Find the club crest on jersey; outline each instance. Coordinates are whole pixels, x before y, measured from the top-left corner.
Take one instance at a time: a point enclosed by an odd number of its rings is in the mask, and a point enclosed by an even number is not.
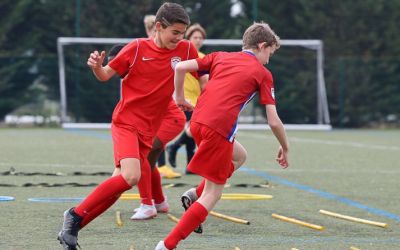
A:
[[[275,95],[274,88],[271,88],[271,94],[273,99],[275,99]]]
[[[173,70],[174,70],[177,64],[178,63],[182,60],[181,59],[180,57],[172,57],[171,60],[171,66]]]

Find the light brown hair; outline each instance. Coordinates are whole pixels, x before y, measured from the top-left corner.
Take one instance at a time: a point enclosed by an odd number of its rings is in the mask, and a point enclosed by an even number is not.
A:
[[[193,33],[197,31],[201,33],[204,39],[206,38],[206,32],[204,28],[199,24],[197,23],[195,23],[189,27],[186,32],[186,38],[189,39],[190,39],[190,38],[193,34]]]
[[[180,5],[180,4],[167,2],[162,5],[161,5],[156,14],[156,17],[155,22],[159,22],[162,24],[163,28],[165,28],[174,24],[175,23],[181,23],[186,25],[190,25],[190,19],[185,9]]]
[[[280,39],[267,23],[261,22],[259,23],[255,23],[251,25],[251,26],[247,28],[243,36],[243,49],[258,49],[258,44],[261,43],[266,42],[266,47],[270,46],[274,46],[277,50],[280,46]]]

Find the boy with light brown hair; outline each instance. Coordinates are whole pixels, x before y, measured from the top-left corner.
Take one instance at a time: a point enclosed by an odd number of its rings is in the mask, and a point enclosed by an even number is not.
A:
[[[267,23],[254,23],[245,32],[243,38],[243,50],[239,52],[215,52],[204,57],[179,63],[175,69],[175,99],[178,106],[184,110],[192,110],[193,106],[185,100],[183,86],[185,73],[193,71],[209,71],[210,79],[200,97],[194,110],[190,126],[192,134],[199,148],[189,164],[188,169],[192,172],[205,177],[204,189],[197,200],[193,200],[179,222],[164,240],[159,242],[155,249],[160,250],[173,249],[195,229],[202,223],[221,197],[224,185],[235,169],[232,159],[234,147],[238,116],[245,106],[258,92],[260,97],[260,103],[265,105],[268,124],[280,144],[276,160],[284,168],[289,167],[288,155],[289,145],[283,125],[277,113],[272,74],[264,65],[268,63],[271,56],[280,46],[279,38]]]

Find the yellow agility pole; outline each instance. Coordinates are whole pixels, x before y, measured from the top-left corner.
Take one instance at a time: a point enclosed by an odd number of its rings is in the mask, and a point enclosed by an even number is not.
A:
[[[272,195],[256,194],[236,193],[223,193],[221,199],[224,200],[266,200],[271,199],[274,197]],[[119,199],[120,200],[136,200],[140,199],[140,195],[135,193],[123,193]],[[169,188],[174,186],[174,184],[171,184],[164,186],[164,188]]]
[[[272,199],[273,197],[272,195],[256,194],[237,193],[223,193],[221,199],[224,200],[263,200]]]
[[[168,213],[167,216],[170,220],[176,223],[180,222],[179,221],[179,219],[171,214]]]
[[[166,189],[176,186],[174,185],[176,184],[171,183],[172,184],[167,184],[162,187]]]
[[[116,223],[117,227],[123,227],[123,222],[122,220],[120,211],[116,211]]]
[[[226,215],[212,211],[210,211],[210,215],[214,216],[215,217],[227,220],[233,222],[243,224],[250,225],[250,223],[249,221],[234,217]]]
[[[376,226],[386,228],[388,227],[388,224],[364,219],[359,218],[345,215],[340,214],[324,210],[319,210],[319,213],[330,216],[346,220],[361,223]]]
[[[288,222],[299,225],[311,228],[317,230],[324,230],[324,227],[322,226],[309,223],[299,220],[292,218],[291,218],[284,216],[273,213],[272,216],[273,218],[278,219],[283,221]]]

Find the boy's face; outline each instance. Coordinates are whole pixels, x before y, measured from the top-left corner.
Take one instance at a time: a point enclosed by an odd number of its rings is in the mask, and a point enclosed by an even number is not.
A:
[[[259,59],[262,64],[268,64],[269,62],[270,57],[273,55],[276,49],[275,46],[270,46],[266,47],[261,47],[260,50],[260,55]]]
[[[175,23],[165,28],[162,27],[161,23],[157,22],[156,25],[157,34],[156,35],[156,40],[157,38],[161,41],[162,47],[166,48],[171,50],[176,48],[178,43],[179,42],[183,39],[185,31],[186,31],[187,25],[186,25],[182,23]]]

